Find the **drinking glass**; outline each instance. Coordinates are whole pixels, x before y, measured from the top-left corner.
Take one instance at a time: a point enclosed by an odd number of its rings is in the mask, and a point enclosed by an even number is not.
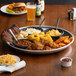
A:
[[[35,20],[36,12],[36,4],[33,2],[28,2],[27,5],[27,20],[30,21],[34,21]]]

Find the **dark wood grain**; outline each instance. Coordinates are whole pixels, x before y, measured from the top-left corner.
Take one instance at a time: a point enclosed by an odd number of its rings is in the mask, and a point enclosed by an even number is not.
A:
[[[11,74],[10,73],[6,73],[0,74],[0,76],[76,76],[76,54],[75,56],[76,50],[76,40],[75,40],[73,44],[66,49],[58,53],[46,55],[36,55],[26,54],[22,52],[18,52],[17,50],[13,49],[7,45],[2,41],[1,36],[0,37],[0,55],[9,53],[12,54],[19,56],[22,59],[20,60],[25,60],[27,64],[26,67]],[[3,31],[8,28],[12,26],[13,24],[17,24],[19,27],[28,26],[36,25],[40,24],[41,21],[44,16],[46,19],[44,23],[42,24],[46,26],[48,25],[51,26],[56,26],[57,18],[60,17],[60,20],[59,27],[63,28],[69,31],[74,34],[74,30],[76,25],[76,21],[72,21],[68,20],[68,16],[67,11],[72,8],[75,7],[76,7],[76,5],[46,5],[45,11],[40,18],[35,18],[37,19],[33,22],[28,22],[26,19],[26,14],[19,16],[13,16],[5,14],[4,14],[0,12],[0,36],[2,32]],[[67,68],[62,68],[60,64],[60,58],[65,56],[68,56],[73,58],[73,65],[71,67]],[[74,35],[75,39],[76,39],[76,35]]]
[[[76,4],[76,0],[45,0],[45,3],[48,4],[56,4],[61,5],[59,4],[65,5],[69,4],[67,5],[72,4]],[[8,4],[14,2],[25,2],[26,3],[30,1],[33,2],[36,0],[1,0],[0,3],[1,4]]]

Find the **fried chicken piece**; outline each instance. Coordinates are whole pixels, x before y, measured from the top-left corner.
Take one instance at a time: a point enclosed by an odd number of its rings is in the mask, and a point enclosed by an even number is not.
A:
[[[57,44],[61,47],[65,46],[67,44],[61,43]]]
[[[39,42],[35,41],[34,42],[32,45],[32,49],[35,50],[43,50],[44,46],[44,45]]]
[[[34,42],[31,47],[34,51],[35,50],[38,48],[34,45],[36,44]]]
[[[59,48],[59,45],[53,42],[49,42],[49,46],[52,48]]]
[[[41,43],[44,45],[49,45],[50,41],[49,41],[45,39],[41,39]]]
[[[45,45],[44,50],[52,50],[52,48],[48,46],[46,46]]]
[[[45,39],[41,39],[41,43],[45,46],[49,46],[51,48],[59,48],[58,44],[57,44],[53,42],[51,42]]]
[[[30,50],[32,50],[32,48],[33,47],[29,46],[25,49]]]

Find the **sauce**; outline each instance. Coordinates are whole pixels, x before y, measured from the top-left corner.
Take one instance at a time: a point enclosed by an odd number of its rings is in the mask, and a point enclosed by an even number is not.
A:
[[[71,59],[67,58],[63,59],[62,60],[62,61],[67,62],[71,61]]]
[[[31,46],[32,42],[27,40],[17,40],[19,41],[15,44],[18,46],[24,46],[22,47],[27,46]]]

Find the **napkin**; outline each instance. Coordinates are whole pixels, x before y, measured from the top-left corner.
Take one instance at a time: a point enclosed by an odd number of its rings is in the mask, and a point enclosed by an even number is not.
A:
[[[22,68],[26,66],[26,62],[23,60],[21,61],[16,63],[8,66],[7,64],[6,66],[2,65],[0,67],[0,73],[5,72],[10,72],[11,73]]]
[[[73,18],[75,21],[76,17],[76,8],[72,8],[73,12]]]

